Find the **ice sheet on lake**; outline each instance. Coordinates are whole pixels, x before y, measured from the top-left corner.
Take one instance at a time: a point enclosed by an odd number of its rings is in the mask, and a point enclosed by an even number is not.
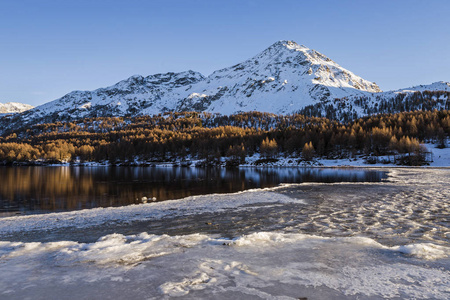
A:
[[[399,247],[388,247],[368,238],[330,238],[301,234],[291,234],[276,232],[259,232],[230,239],[200,234],[177,236],[143,234],[127,236],[114,234],[103,237],[94,243],[59,242],[45,243],[0,242],[1,269],[0,276],[0,297],[15,299],[31,297],[53,299],[73,298],[74,294],[64,292],[73,290],[79,298],[88,298],[94,294],[99,298],[115,297],[133,299],[185,296],[202,299],[234,297],[240,299],[255,297],[264,298],[294,299],[314,295],[319,298],[342,298],[355,296],[418,298],[446,298],[450,290],[450,272],[432,264],[438,260],[448,260],[449,248],[433,244],[407,245]]]
[[[256,189],[230,194],[218,194],[187,197],[183,199],[136,205],[112,208],[98,208],[78,211],[40,215],[18,216],[14,217],[2,218],[0,224],[0,234],[38,230],[51,230],[56,228],[73,227],[81,228],[116,223],[158,219],[176,216],[205,213],[206,212],[222,212],[220,211],[243,209],[254,204],[291,203],[301,203],[303,200],[297,199],[273,192],[269,189]]]

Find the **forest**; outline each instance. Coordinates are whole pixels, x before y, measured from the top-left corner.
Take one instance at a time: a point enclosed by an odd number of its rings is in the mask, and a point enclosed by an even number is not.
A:
[[[304,108],[297,112],[306,116],[326,117],[330,119],[337,120],[348,123],[356,119],[361,115],[368,116],[379,114],[388,114],[420,110],[422,111],[445,110],[450,110],[450,92],[444,91],[418,91],[411,93],[395,93],[389,97],[385,95],[384,96],[376,95],[372,100],[369,96],[364,96],[349,98],[340,98],[331,100],[321,101],[315,104],[304,107]]]
[[[126,117],[104,117],[85,119],[69,122],[60,122],[41,124],[6,134],[0,138],[0,163],[4,165],[21,164],[79,163],[92,162],[107,163],[112,165],[143,164],[178,161],[188,166],[193,159],[203,165],[237,165],[245,163],[246,158],[255,154],[260,154],[261,162],[275,160],[279,157],[291,157],[299,162],[325,158],[332,159],[364,156],[368,163],[378,161],[377,157],[389,155],[395,159],[395,163],[403,165],[417,165],[426,164],[427,149],[420,143],[433,142],[438,147],[447,147],[446,142],[450,132],[450,110],[416,111],[391,114],[380,114],[358,119],[345,123],[322,117],[310,117],[300,114],[284,115],[256,112],[249,112],[227,116],[202,112],[167,113],[150,116]]]

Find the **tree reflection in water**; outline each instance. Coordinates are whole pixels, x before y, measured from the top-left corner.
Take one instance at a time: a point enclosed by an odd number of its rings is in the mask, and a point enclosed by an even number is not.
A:
[[[0,211],[1,215],[40,213],[56,211],[67,211],[98,207],[120,206],[141,203],[142,197],[155,198],[159,201],[182,198],[194,195],[217,193],[229,193],[254,188],[272,187],[281,183],[361,181],[379,181],[385,177],[384,173],[372,170],[309,168],[252,168],[230,169],[219,168],[145,167],[0,167]]]

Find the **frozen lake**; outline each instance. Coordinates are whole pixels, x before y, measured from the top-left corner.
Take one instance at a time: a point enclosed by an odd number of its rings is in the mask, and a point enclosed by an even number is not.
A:
[[[269,185],[245,186],[229,193],[191,196],[181,199],[134,205],[76,210],[59,213],[4,217],[0,222],[0,299],[163,299],[177,297],[188,299],[326,299],[380,299],[389,298],[448,299],[450,295],[450,169],[408,169],[386,169],[382,172],[359,170],[309,169],[302,171],[295,169],[284,169],[276,175],[279,181]],[[324,179],[287,181],[300,174],[320,174]],[[243,177],[250,182],[255,182],[260,170],[254,170]],[[331,181],[342,173],[350,176]]]

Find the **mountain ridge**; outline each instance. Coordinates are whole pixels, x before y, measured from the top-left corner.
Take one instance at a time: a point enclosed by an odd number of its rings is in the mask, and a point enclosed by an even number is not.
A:
[[[56,112],[61,117],[72,117],[76,118],[97,115],[92,111],[96,108],[101,111],[110,110],[111,114],[125,115],[130,114],[152,114],[167,111],[175,111],[190,110],[218,112],[230,114],[241,111],[257,110],[284,113],[292,112],[314,101],[331,97],[340,97],[359,92],[377,92],[381,91],[377,85],[367,81],[340,66],[319,52],[291,41],[278,41],[252,58],[228,68],[223,68],[206,77],[197,72],[191,71],[176,73],[171,72],[146,76],[134,75],[111,86],[90,91],[73,91],[60,98],[40,106],[25,116],[25,120],[40,118]],[[272,101],[275,96],[278,101]]]

